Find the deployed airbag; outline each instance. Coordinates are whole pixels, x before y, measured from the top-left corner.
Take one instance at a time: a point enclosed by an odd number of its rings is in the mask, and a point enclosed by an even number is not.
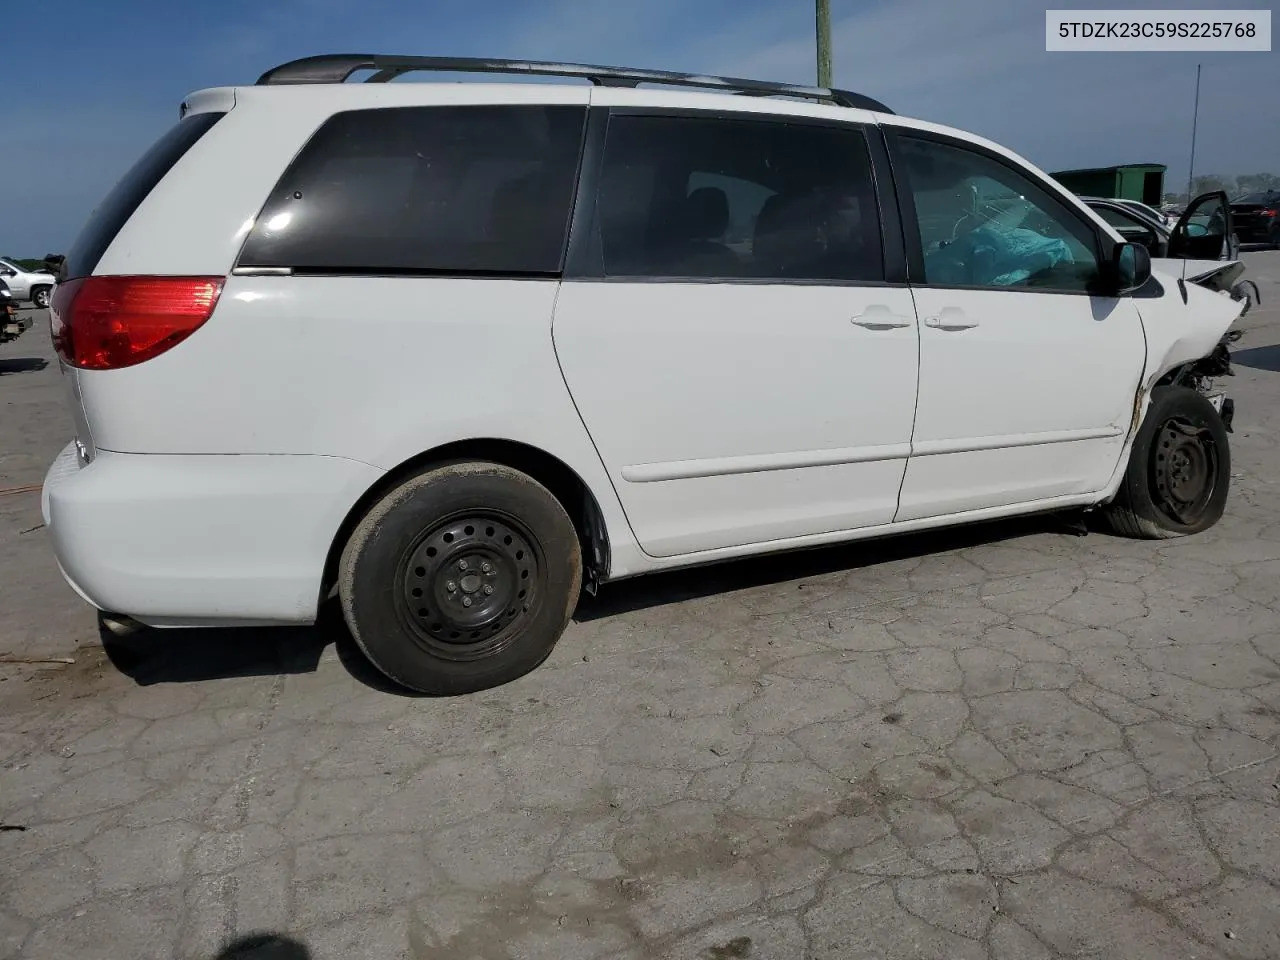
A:
[[[1036,231],[1022,228],[998,229],[983,225],[925,255],[926,276],[928,283],[985,286],[1010,286],[1024,283],[1034,275],[1051,269],[1061,262],[1073,262],[1069,246],[1063,240],[1046,237]]]

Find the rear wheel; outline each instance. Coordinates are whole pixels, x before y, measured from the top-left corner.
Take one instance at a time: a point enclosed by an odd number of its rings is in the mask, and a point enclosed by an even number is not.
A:
[[[32,300],[35,307],[42,309],[48,308],[50,301],[50,288],[46,286],[33,289]]]
[[[1135,440],[1120,491],[1106,513],[1113,530],[1124,535],[1149,539],[1170,538],[1202,532],[1215,524],[1224,512],[1230,478],[1230,455],[1228,435],[1220,416],[1210,403],[1196,391],[1181,387],[1162,387],[1154,390],[1148,412]]]
[[[340,560],[339,590],[345,617],[357,643],[375,667],[396,683],[427,694],[460,694],[499,685],[531,671],[549,655],[573,613],[581,588],[582,558],[577,532],[562,505],[545,487],[518,471],[494,463],[468,462],[444,465],[407,480],[380,500],[353,531]]]

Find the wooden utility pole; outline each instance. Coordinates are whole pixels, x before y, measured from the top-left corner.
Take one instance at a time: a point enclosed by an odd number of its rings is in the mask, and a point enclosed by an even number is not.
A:
[[[830,35],[830,0],[816,0],[816,40],[817,82],[818,86],[828,88],[832,86],[831,33]]]

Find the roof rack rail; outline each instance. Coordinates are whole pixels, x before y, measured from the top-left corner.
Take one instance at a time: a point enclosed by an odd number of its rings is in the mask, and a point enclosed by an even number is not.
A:
[[[256,85],[279,85],[341,83],[360,70],[376,71],[366,82],[386,82],[407,73],[423,71],[457,73],[521,74],[585,79],[598,86],[635,87],[642,83],[723,89],[727,92],[759,96],[782,96],[822,101],[844,107],[864,109],[889,114],[893,112],[881,102],[859,93],[836,89],[675,72],[569,63],[498,59],[356,54],[335,54],[308,57],[282,64],[261,75]]]

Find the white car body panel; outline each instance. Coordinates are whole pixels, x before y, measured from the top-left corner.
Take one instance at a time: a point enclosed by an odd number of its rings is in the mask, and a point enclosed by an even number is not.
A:
[[[1172,277],[1185,279],[1191,281],[1218,271],[1240,261],[1176,258],[1151,258],[1152,271]]]
[[[298,623],[314,620],[322,574],[332,535],[354,502],[383,475],[381,470],[355,461],[323,456],[213,456],[127,455],[100,451],[91,464],[81,468],[74,444],[68,445],[50,470],[43,493],[43,510],[63,575],[88,602],[111,611],[125,611],[142,622],[161,626],[207,623]]]
[[[555,312],[555,345],[567,382],[639,540],[648,553],[661,557],[888,523],[893,519],[910,445],[917,380],[918,345],[912,296],[906,288],[808,285],[591,282],[565,282]],[[865,314],[875,329],[856,325]]]
[[[1242,312],[1243,305],[1226,294],[1208,290],[1188,280],[1179,284],[1179,276],[1153,272],[1153,276],[1164,288],[1165,296],[1137,299],[1133,301],[1142,318],[1147,344],[1147,356],[1143,384],[1144,391],[1149,390],[1161,376],[1178,366],[1208,355]],[[1183,302],[1180,288],[1186,291],[1187,301]]]
[[[912,456],[903,485],[898,520],[914,520],[961,510],[994,507],[1101,490],[1112,475],[1128,430],[1145,354],[1142,327],[1131,298],[1109,299],[1070,294],[919,287],[914,290],[921,326],[920,386]],[[952,319],[977,324],[970,328],[944,329],[930,326],[930,319],[950,313]]]
[[[213,317],[181,345],[135,367],[105,371],[66,370],[83,454],[70,444],[45,479],[44,511],[65,576],[91,604],[159,626],[311,622],[316,615],[326,559],[349,511],[392,470],[455,441],[500,440],[532,447],[567,465],[591,493],[608,536],[608,579],[761,553],[1104,502],[1118,487],[1146,391],[1167,369],[1208,353],[1240,310],[1231,300],[1190,285],[1185,305],[1174,277],[1162,274],[1163,298],[1126,298],[1094,317],[1089,298],[1003,292],[966,293],[962,307],[982,319],[978,328],[950,333],[919,325],[957,298],[926,287],[663,283],[641,284],[408,277],[294,277],[229,276]],[[127,220],[94,269],[94,274],[227,275],[279,175],[318,126],[338,110],[427,104],[550,103],[691,108],[885,124],[944,133],[977,143],[1047,179],[1047,174],[997,144],[936,124],[834,106],[720,94],[560,84],[387,84],[215,88],[189,96],[186,112],[228,111],[213,130],[184,155]],[[852,321],[877,305],[903,322],[883,329],[860,327]],[[1116,234],[1080,201],[1080,214]]]

